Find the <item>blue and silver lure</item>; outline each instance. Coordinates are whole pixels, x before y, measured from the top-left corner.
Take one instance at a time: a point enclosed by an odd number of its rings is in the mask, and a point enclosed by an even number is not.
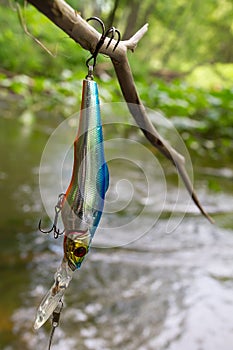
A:
[[[102,29],[102,34],[94,52],[90,58],[85,62],[88,68],[88,75],[83,81],[82,100],[79,127],[77,136],[74,142],[74,157],[72,177],[66,193],[59,196],[59,201],[55,208],[55,216],[54,223],[51,230],[43,231],[40,226],[41,222],[39,224],[40,231],[47,233],[54,231],[54,239],[64,232],[64,243],[63,241],[64,254],[63,259],[54,276],[55,280],[52,286],[43,299],[37,311],[34,327],[36,329],[40,328],[53,313],[53,328],[50,338],[49,349],[50,349],[53,333],[58,324],[60,315],[62,308],[62,298],[72,278],[74,271],[80,268],[83,261],[90,248],[91,242],[99,223],[103,211],[105,195],[108,188],[109,180],[109,174],[107,165],[105,161],[103,143],[102,126],[97,84],[93,79],[93,71],[100,48],[104,45],[106,37],[111,36],[106,46],[107,49],[110,45],[116,33],[118,37],[113,46],[113,52],[119,44],[121,37],[120,33],[116,28],[112,27],[106,30],[103,22],[98,17],[91,17],[86,21],[93,20],[98,21]],[[65,230],[61,233],[56,227],[58,216],[60,211]]]
[[[64,254],[62,262],[54,276],[55,281],[51,288],[43,299],[37,311],[34,327],[36,329],[40,328],[52,314],[59,304],[72,278],[73,272],[80,267],[90,247],[92,239],[100,220],[103,211],[105,194],[108,188],[109,178],[108,168],[105,162],[101,119],[97,84],[93,79],[90,72],[84,81],[83,79],[82,101],[78,133],[74,143],[74,157],[72,177],[68,188],[65,194],[60,197],[60,208],[62,219],[64,226]]]

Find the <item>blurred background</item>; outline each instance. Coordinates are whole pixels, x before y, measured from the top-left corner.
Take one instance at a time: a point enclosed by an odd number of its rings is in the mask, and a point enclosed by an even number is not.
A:
[[[153,123],[175,147],[174,134],[178,134],[186,146],[182,146],[194,176],[194,185],[203,205],[215,220],[215,225],[211,225],[201,216],[192,203],[188,204],[186,191],[179,183],[175,169],[151,147],[137,128],[131,125],[132,119],[126,108],[110,61],[107,57],[99,56],[96,74],[103,111],[102,116],[105,123],[118,121],[117,125],[103,126],[107,140],[124,139],[126,143],[131,140],[141,145],[135,154],[132,147],[122,148],[122,143],[107,143],[106,150],[108,156],[111,179],[108,203],[117,199],[120,209],[103,216],[102,223],[94,241],[94,247],[80,270],[75,276],[67,293],[60,326],[55,335],[53,349],[156,350],[231,350],[233,342],[233,249],[233,185],[232,144],[233,130],[233,5],[232,0],[178,0],[172,1],[156,0],[120,0],[96,1],[66,1],[85,18],[96,16],[102,18],[107,27],[113,25],[121,31],[124,39],[128,38],[148,21],[149,29],[134,52],[128,55],[140,97],[151,115]],[[37,231],[39,218],[49,227],[51,223],[46,211],[49,205],[52,213],[57,200],[56,175],[61,163],[61,153],[73,144],[74,122],[67,122],[63,139],[53,137],[55,147],[49,149],[50,158],[40,161],[47,142],[60,124],[70,120],[70,116],[79,111],[82,79],[87,75],[85,62],[89,55],[32,6],[21,3],[21,15],[16,10],[15,1],[0,1],[0,126],[0,176],[1,192],[0,215],[0,350],[46,349],[50,327],[49,323],[36,333],[32,329],[36,308],[45,292],[51,285],[54,273],[62,256],[62,239],[57,241]],[[30,37],[26,32],[38,39],[54,56],[49,54]],[[158,124],[162,117],[168,120],[173,129]],[[157,171],[152,164],[152,159],[157,159]],[[70,170],[69,165],[66,178],[69,182]],[[148,195],[148,177],[150,181],[150,190]],[[43,181],[39,187],[39,174]],[[134,223],[141,212],[140,220]],[[41,190],[45,199],[42,203]],[[145,157],[145,149],[150,153]]]

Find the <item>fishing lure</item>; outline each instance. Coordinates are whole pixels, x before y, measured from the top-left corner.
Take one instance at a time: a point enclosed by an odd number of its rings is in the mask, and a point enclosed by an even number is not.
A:
[[[74,142],[74,159],[72,177],[66,193],[60,195],[57,205],[55,207],[55,217],[53,225],[51,229],[47,231],[41,230],[41,220],[39,223],[39,229],[44,233],[54,232],[54,238],[57,238],[64,233],[64,239],[63,243],[64,253],[63,259],[54,276],[54,283],[43,299],[37,311],[34,327],[36,329],[40,328],[48,319],[53,314],[52,329],[49,344],[50,350],[53,335],[56,327],[58,326],[60,314],[63,306],[62,299],[75,271],[80,268],[82,263],[90,248],[92,240],[101,218],[103,210],[105,195],[108,188],[109,178],[108,169],[104,155],[102,128],[97,84],[93,79],[93,71],[98,53],[109,34],[110,38],[106,46],[107,48],[111,43],[116,33],[119,36],[113,48],[115,50],[120,41],[120,34],[118,30],[113,27],[106,31],[103,22],[96,17],[91,17],[99,22],[102,27],[102,35],[92,56],[87,60],[88,74],[83,81],[82,100],[79,127],[77,136]],[[184,169],[177,165],[169,153],[163,152],[176,165],[192,197],[201,210],[204,215],[208,216],[202,209],[192,189],[191,185]],[[64,232],[57,229],[58,214],[61,214],[64,227]]]
[[[79,125],[77,136],[74,142],[74,157],[72,177],[66,193],[59,196],[58,202],[55,208],[55,219],[51,230],[45,232],[41,228],[41,221],[38,228],[43,232],[48,233],[54,231],[54,237],[56,238],[63,233],[58,230],[56,226],[59,213],[61,213],[62,220],[64,225],[64,243],[63,241],[64,255],[62,261],[54,277],[54,283],[43,299],[37,311],[34,327],[36,329],[40,328],[53,313],[53,328],[50,339],[50,343],[55,328],[58,324],[59,317],[62,307],[62,298],[72,278],[74,271],[80,268],[83,261],[90,248],[91,242],[102,215],[104,204],[105,194],[108,188],[109,180],[108,168],[105,160],[104,153],[102,127],[97,83],[93,79],[93,67],[95,66],[97,54],[107,35],[111,34],[108,44],[109,47],[115,33],[118,33],[118,40],[113,48],[115,50],[120,40],[120,33],[114,28],[105,31],[104,24],[96,16],[89,19],[97,19],[102,26],[103,33],[91,58],[87,60],[88,74],[83,81],[82,96],[82,100]],[[89,64],[93,58],[93,65]]]

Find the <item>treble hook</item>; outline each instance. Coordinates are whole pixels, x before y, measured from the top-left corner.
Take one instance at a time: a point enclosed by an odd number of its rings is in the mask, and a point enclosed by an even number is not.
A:
[[[89,68],[90,66],[89,64],[91,60],[93,60],[93,64],[92,66],[93,68],[96,64],[97,56],[101,47],[102,47],[107,36],[111,33],[111,37],[106,47],[107,48],[109,47],[114,37],[115,33],[117,33],[118,37],[117,41],[113,49],[114,52],[116,49],[121,39],[121,35],[119,31],[114,27],[112,27],[107,30],[105,30],[105,26],[102,20],[97,17],[93,16],[95,17],[91,17],[86,20],[87,22],[91,20],[95,20],[100,23],[100,24],[102,28],[102,33],[100,39],[97,44],[95,49],[92,55],[86,62],[87,67]]]
[[[59,325],[60,315],[63,307],[63,303],[61,299],[59,302],[59,303],[53,313],[52,324],[52,329],[50,335],[48,349],[49,350],[51,349],[52,340],[54,335],[55,330],[58,326]]]
[[[62,208],[62,204],[65,193],[64,195],[63,193],[58,196],[58,202],[56,206],[55,207],[55,215],[53,224],[51,229],[46,231],[41,228],[41,219],[40,219],[38,227],[41,232],[47,234],[53,231],[54,233],[54,238],[56,239],[61,235],[63,234],[65,230],[64,229],[61,233],[60,231],[57,227],[58,217],[60,212]]]
[[[114,52],[117,47],[121,39],[121,35],[119,30],[114,27],[112,27],[110,28],[106,31],[105,36],[107,36],[111,33],[112,33],[111,37],[106,47],[107,48],[109,47],[115,35],[116,32],[118,36],[118,39],[113,49]]]

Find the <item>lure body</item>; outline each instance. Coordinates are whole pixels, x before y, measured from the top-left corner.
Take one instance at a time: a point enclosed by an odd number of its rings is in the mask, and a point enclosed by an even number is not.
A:
[[[64,256],[62,262],[55,275],[55,282],[42,301],[38,309],[34,326],[35,329],[40,328],[53,312],[61,299],[72,278],[73,272],[80,267],[89,249],[93,237],[100,220],[103,210],[105,194],[107,190],[109,179],[108,170],[104,156],[102,129],[98,93],[98,88],[96,82],[90,79],[86,78],[83,83],[82,101],[78,133],[74,143],[74,158],[73,171],[71,181],[62,201],[61,213],[65,231],[64,241],[63,245],[64,249]]]
[[[86,253],[100,220],[102,214],[104,203],[104,199],[108,186],[109,178],[107,166],[105,162],[103,145],[102,126],[99,105],[97,85],[95,81],[87,79],[83,81],[83,94],[78,135],[74,143],[74,164],[72,178],[66,193],[61,213],[65,230],[64,249],[65,258],[72,269],[79,268]]]

